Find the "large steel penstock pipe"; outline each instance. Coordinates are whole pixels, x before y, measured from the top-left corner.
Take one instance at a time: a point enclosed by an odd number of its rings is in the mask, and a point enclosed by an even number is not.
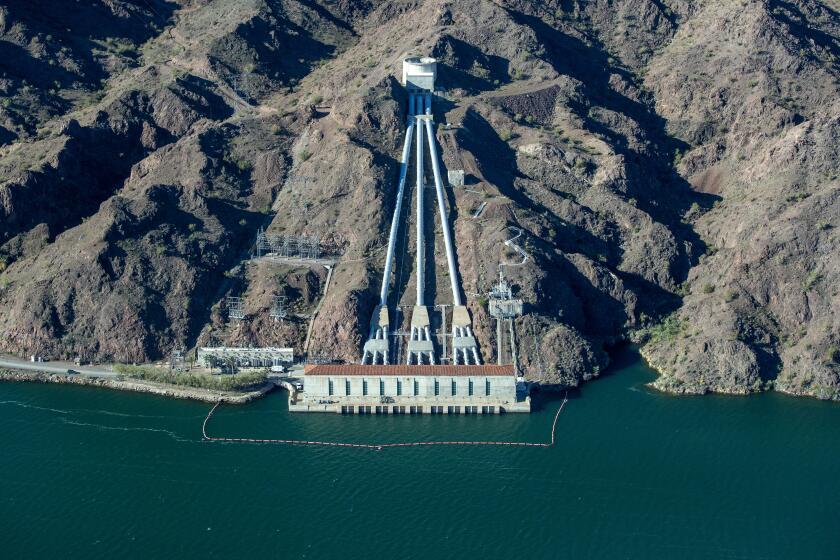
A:
[[[416,251],[417,287],[416,306],[424,306],[424,231],[424,221],[423,217],[424,211],[424,198],[423,155],[422,126],[418,121],[417,130],[417,142],[416,175],[417,199],[416,197],[417,213],[416,222],[417,226],[416,237]]]
[[[380,297],[380,305],[387,305],[387,299],[389,290],[391,270],[392,271],[401,211],[403,200],[411,145],[415,124],[412,118],[407,129],[402,155],[397,197],[394,210],[390,229],[388,247],[384,272],[382,282]]]
[[[458,306],[463,305],[458,284],[454,248],[446,211],[444,197],[443,184],[439,166],[434,133],[431,119],[425,119],[425,125],[434,175],[439,213],[442,225],[450,279],[454,305]]]

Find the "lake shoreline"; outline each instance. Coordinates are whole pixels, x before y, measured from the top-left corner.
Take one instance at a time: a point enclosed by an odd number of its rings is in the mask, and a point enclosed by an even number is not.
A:
[[[228,404],[245,404],[261,398],[276,388],[275,384],[269,381],[258,387],[248,391],[236,392],[221,392],[208,389],[181,386],[127,379],[121,380],[87,377],[80,375],[64,375],[52,373],[6,369],[0,369],[0,382],[15,382],[48,383],[97,387],[115,390],[153,394],[166,397],[211,403],[222,402]]]

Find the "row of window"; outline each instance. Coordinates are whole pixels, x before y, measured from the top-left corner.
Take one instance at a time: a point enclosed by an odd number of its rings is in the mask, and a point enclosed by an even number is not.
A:
[[[401,380],[396,380],[396,395],[400,397],[403,393],[403,384]],[[468,380],[467,394],[472,397],[475,393],[473,380]],[[335,394],[334,380],[328,379],[328,394],[331,396]],[[345,379],[344,395],[351,395],[351,388],[350,379]],[[369,395],[368,381],[365,379],[362,383],[362,395],[366,396]],[[451,382],[451,395],[457,396],[458,383],[453,379]],[[491,380],[485,380],[484,394],[489,396],[491,392]],[[434,396],[440,396],[440,382],[436,379],[434,382]],[[379,380],[379,396],[385,395],[385,384],[384,380]],[[415,379],[413,382],[413,395],[419,395],[419,381]]]
[[[376,414],[406,414],[406,406],[374,406],[376,407],[361,405],[356,407],[352,406],[341,406],[341,414],[372,414],[374,410]],[[462,406],[448,406],[445,413],[457,415],[462,413]],[[463,414],[478,414],[479,406],[463,406]],[[424,406],[410,406],[408,409],[409,414],[424,414]],[[482,414],[496,414],[496,406],[482,406],[481,409]],[[431,414],[444,414],[444,406],[431,406],[430,409]]]

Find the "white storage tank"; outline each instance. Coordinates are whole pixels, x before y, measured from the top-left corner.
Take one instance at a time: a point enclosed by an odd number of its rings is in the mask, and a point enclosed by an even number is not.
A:
[[[403,59],[403,66],[402,83],[409,91],[434,91],[437,68],[437,62],[435,58],[410,56]]]

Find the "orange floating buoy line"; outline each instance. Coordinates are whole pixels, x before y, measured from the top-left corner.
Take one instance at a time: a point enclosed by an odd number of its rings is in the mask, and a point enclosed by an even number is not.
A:
[[[212,442],[275,444],[302,445],[334,447],[343,447],[380,450],[388,448],[451,445],[465,446],[469,445],[539,447],[546,448],[555,445],[556,427],[560,414],[568,401],[568,392],[565,392],[563,400],[555,415],[552,425],[550,442],[545,443],[500,441],[428,441],[393,443],[373,444],[317,441],[274,439],[213,437],[207,434],[207,424],[222,403],[221,399],[211,408],[204,420],[202,427],[202,440]]]

